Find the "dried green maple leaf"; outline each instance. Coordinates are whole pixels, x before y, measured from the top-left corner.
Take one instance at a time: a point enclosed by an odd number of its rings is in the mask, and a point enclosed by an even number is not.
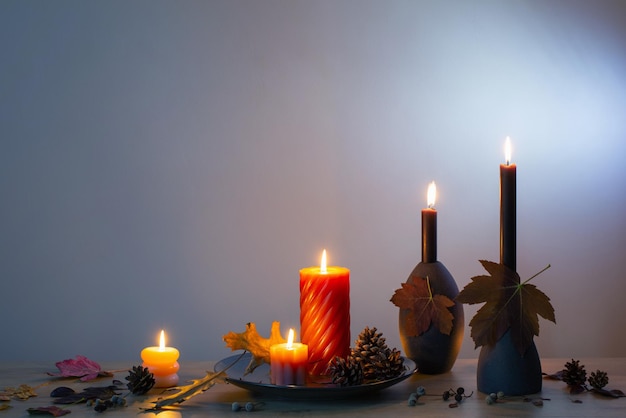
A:
[[[429,278],[424,278],[411,276],[407,283],[402,283],[401,288],[396,290],[390,301],[400,308],[408,310],[408,320],[407,335],[411,337],[419,336],[428,330],[432,323],[442,333],[446,335],[450,335],[452,329],[454,317],[448,308],[454,306],[454,302],[445,295],[437,294],[433,295]]]
[[[534,285],[527,283],[542,272],[546,270],[549,266],[522,283],[519,275],[505,265],[483,260],[479,261],[490,275],[474,276],[456,298],[456,301],[469,304],[486,303],[477,312],[470,322],[471,336],[477,347],[482,346],[493,345],[510,329],[513,344],[522,356],[531,344],[534,336],[539,336],[539,328],[538,315],[550,321],[556,322],[553,308],[548,297]]]

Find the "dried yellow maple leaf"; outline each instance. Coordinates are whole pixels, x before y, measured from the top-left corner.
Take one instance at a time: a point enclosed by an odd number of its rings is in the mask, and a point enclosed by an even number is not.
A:
[[[3,401],[9,400],[13,398],[21,400],[24,400],[37,396],[33,388],[26,384],[22,384],[17,388],[10,387],[6,387],[3,391],[0,392],[0,400],[5,400]]]
[[[263,338],[256,329],[255,323],[250,323],[246,324],[246,330],[240,333],[236,333],[232,331],[222,337],[228,347],[233,351],[241,349],[251,353],[252,358],[245,371],[245,374],[251,373],[259,366],[264,363],[270,364],[270,346],[276,344],[284,343],[288,341],[282,337],[280,333],[280,322],[274,321],[271,327],[270,338]]]

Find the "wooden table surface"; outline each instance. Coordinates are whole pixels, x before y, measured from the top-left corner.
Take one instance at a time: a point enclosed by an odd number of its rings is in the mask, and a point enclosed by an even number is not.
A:
[[[363,398],[330,401],[320,400],[289,400],[259,395],[226,383],[220,383],[180,405],[158,414],[159,418],[222,416],[233,416],[237,415],[311,417],[317,416],[392,417],[462,417],[626,417],[626,398],[607,398],[588,392],[571,396],[562,381],[544,380],[542,392],[534,397],[550,398],[541,407],[516,399],[489,406],[485,401],[485,395],[476,392],[476,359],[459,359],[452,371],[441,375],[415,375],[394,386]],[[37,396],[24,401],[10,400],[11,409],[0,410],[0,418],[29,416],[25,409],[52,405],[51,390],[59,386],[68,386],[78,390],[90,386],[104,386],[111,383],[112,378],[102,378],[86,383],[73,379],[60,379],[47,376],[46,372],[56,372],[55,364],[31,363],[0,363],[0,389],[26,384],[36,387]],[[127,396],[128,406],[109,410],[101,414],[82,404],[67,406],[60,406],[73,411],[68,416],[149,417],[158,416],[154,413],[141,413],[141,408],[151,407],[150,400],[157,399],[158,393],[154,389],[146,396]],[[608,389],[620,389],[626,392],[626,358],[580,358],[588,373],[597,369],[606,371],[609,376]],[[187,380],[204,377],[205,370],[213,370],[213,362],[181,363],[181,384]],[[463,386],[467,393],[474,391],[473,395],[465,400],[456,408],[449,408],[449,402],[442,401],[441,394],[446,390]],[[244,411],[232,412],[231,408],[232,402],[263,402],[262,407],[250,413]],[[542,359],[543,372],[552,373],[562,369],[567,359]],[[419,386],[423,386],[431,396],[420,397],[420,404],[413,407],[407,405],[408,396]],[[104,370],[128,369],[134,364],[112,363],[101,363]],[[115,373],[114,378],[124,381],[127,372]]]

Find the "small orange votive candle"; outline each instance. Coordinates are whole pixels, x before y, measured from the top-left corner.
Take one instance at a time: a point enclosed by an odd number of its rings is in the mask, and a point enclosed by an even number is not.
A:
[[[270,376],[272,384],[279,385],[304,385],[306,380],[308,357],[308,345],[300,343],[294,343],[294,330],[290,328],[288,336],[288,342],[286,343],[272,345],[270,348]]]
[[[160,343],[158,347],[154,346],[144,348],[141,352],[141,357],[143,361],[143,367],[148,368],[150,372],[154,375],[155,383],[154,387],[161,388],[166,388],[176,386],[179,380],[177,373],[180,367],[177,361],[179,357],[179,351],[175,348],[165,346],[165,335],[162,329],[160,336]]]

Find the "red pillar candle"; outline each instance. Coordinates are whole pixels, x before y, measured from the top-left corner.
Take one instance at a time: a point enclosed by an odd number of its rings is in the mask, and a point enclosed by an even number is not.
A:
[[[436,195],[436,186],[434,181],[429,184],[427,195],[427,208],[423,209],[421,214],[422,216],[422,263],[432,263],[437,261],[437,213],[434,207]]]
[[[270,347],[271,383],[277,385],[304,385],[306,381],[307,368],[308,364],[308,349],[307,345],[300,343],[294,343],[294,330],[290,328],[287,343],[273,345]]]
[[[508,136],[505,143],[505,164],[500,164],[500,263],[507,266],[514,271],[516,270],[516,165],[511,163],[511,142]]]
[[[300,311],[301,339],[304,344],[308,345],[309,355],[309,373],[313,375],[322,375],[326,374],[329,362],[336,356],[347,357],[350,351],[350,325],[349,268],[332,266],[326,267],[326,251],[324,250],[320,267],[308,267],[300,270]]]
[[[160,346],[147,347],[142,350],[140,355],[143,361],[142,367],[148,368],[150,372],[154,374],[155,384],[155,388],[162,388],[173,387],[177,385],[179,380],[177,373],[180,367],[177,361],[179,357],[179,351],[175,348],[165,346],[165,335],[162,329],[160,336]]]

